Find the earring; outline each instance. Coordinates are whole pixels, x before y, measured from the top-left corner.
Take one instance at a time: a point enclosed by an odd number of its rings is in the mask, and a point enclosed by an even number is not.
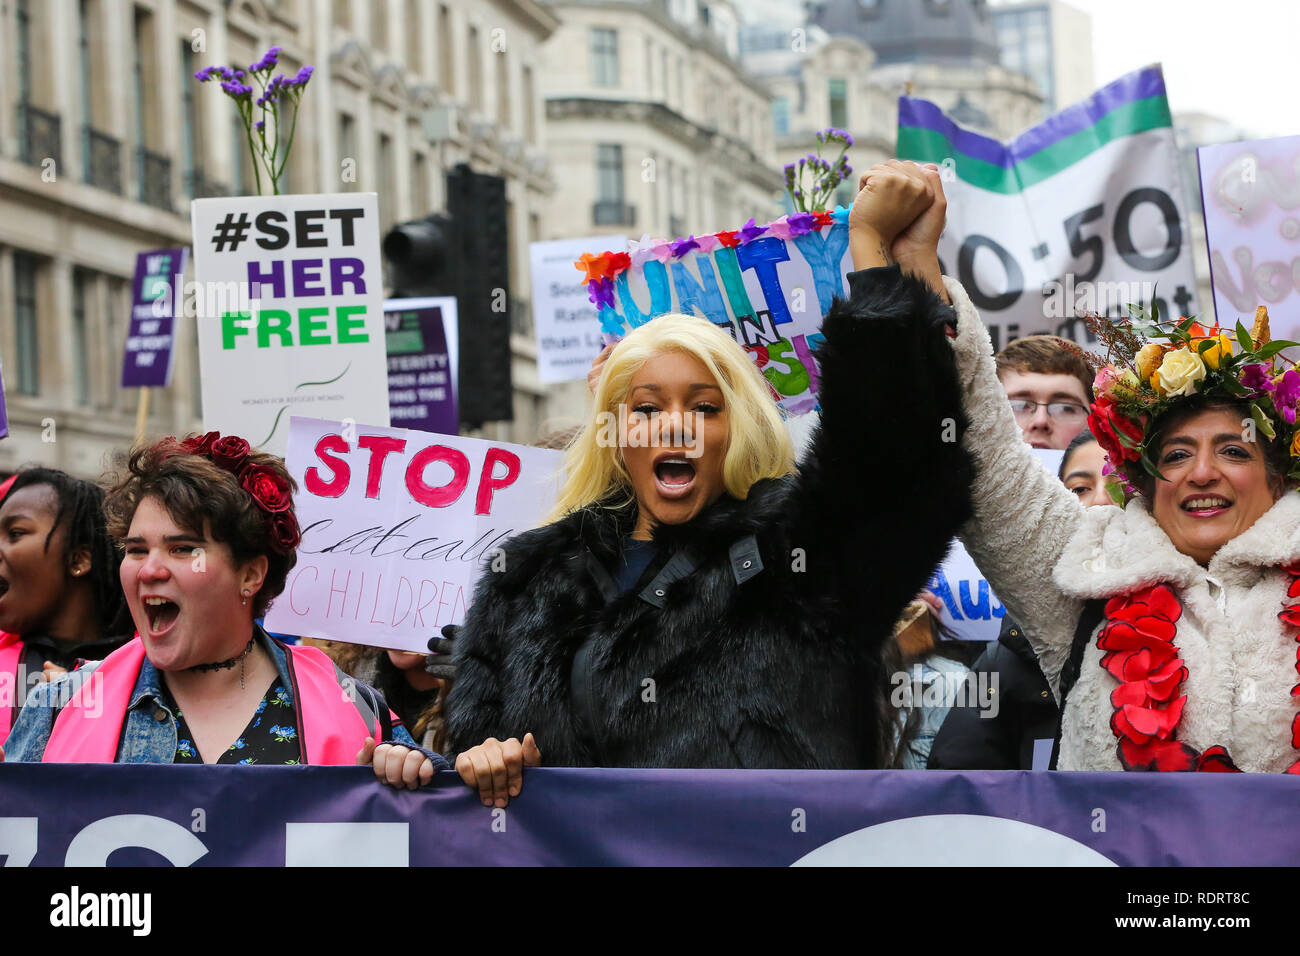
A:
[[[248,598],[250,592],[248,589],[244,589],[242,593],[241,605],[247,606]]]

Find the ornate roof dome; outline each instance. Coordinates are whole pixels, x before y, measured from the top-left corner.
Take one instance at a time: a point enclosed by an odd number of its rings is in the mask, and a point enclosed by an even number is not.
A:
[[[998,65],[999,57],[995,28],[985,0],[817,0],[809,5],[809,21],[833,35],[849,34],[861,40],[875,51],[878,65],[902,63],[982,64]]]

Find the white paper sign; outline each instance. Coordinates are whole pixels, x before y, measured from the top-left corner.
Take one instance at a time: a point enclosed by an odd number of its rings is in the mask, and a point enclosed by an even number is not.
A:
[[[462,622],[479,574],[492,573],[491,562],[505,560],[499,546],[514,534],[536,527],[554,504],[562,452],[425,432],[294,417],[289,424],[287,468],[299,485],[294,504],[303,535],[296,564],[266,618],[266,628],[275,632],[421,652],[444,625]]]
[[[928,589],[941,599],[944,607],[939,619],[954,631],[957,638],[972,641],[994,641],[998,637],[1006,611],[960,540],[955,538],[948,556],[932,577]],[[1046,470],[1056,479],[1064,451],[1048,449],[1033,449],[1034,455]],[[1050,568],[1043,573],[1052,573]]]
[[[387,425],[389,421],[383,295],[376,194],[345,194],[205,199],[192,201],[192,221],[199,300],[197,304],[204,429],[238,434],[262,450],[284,455],[290,415],[299,414]]]
[[[628,246],[626,237],[601,237],[530,243],[531,279],[534,327],[538,348],[538,380],[544,384],[584,379],[594,359],[602,349],[601,330],[596,307],[589,299],[582,273],[575,269],[574,262],[585,252],[598,248],[622,250]]]

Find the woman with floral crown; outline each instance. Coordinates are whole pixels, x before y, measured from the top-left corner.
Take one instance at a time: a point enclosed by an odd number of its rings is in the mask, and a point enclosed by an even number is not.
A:
[[[996,376],[988,334],[960,286],[948,283],[959,314],[955,348],[971,427],[963,439],[976,459],[975,516],[962,535],[967,549],[1031,641],[1045,675],[1064,707],[1058,765],[1061,770],[1140,770],[1300,772],[1300,697],[1295,696],[1300,623],[1300,496],[1295,493],[1300,432],[1295,426],[1300,374],[1278,354],[1292,343],[1270,341],[1263,309],[1251,334],[1239,322],[1234,334],[1138,313],[1137,321],[1094,323],[1110,353],[1097,376],[1089,424],[1118,478],[1123,507],[1087,508],[1036,463],[1023,441]]]

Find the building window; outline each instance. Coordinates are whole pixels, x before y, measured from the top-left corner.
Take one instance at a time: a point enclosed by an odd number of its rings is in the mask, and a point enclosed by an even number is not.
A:
[[[508,53],[503,50],[494,55],[496,63],[497,121],[503,131],[512,129],[512,119]]]
[[[387,133],[380,133],[378,139],[378,160],[381,179],[380,190],[380,207],[381,225],[384,231],[395,221],[395,186],[397,178],[394,162],[392,139]]]
[[[483,91],[484,81],[479,33],[477,27],[470,25],[468,33],[468,47],[469,99],[471,107],[479,111],[483,110]]]
[[[369,5],[370,11],[370,24],[371,44],[375,49],[384,50],[388,49],[388,29],[387,0],[373,0]],[[410,28],[415,29],[414,24]]]
[[[444,92],[451,96],[455,91],[455,73],[453,55],[453,42],[450,11],[447,4],[440,4],[438,18],[439,64],[439,80]]]
[[[619,85],[619,74],[617,36],[617,30],[605,28],[591,28],[590,34],[591,68],[593,85],[612,87]]]
[[[847,92],[846,80],[839,78],[829,79],[829,101],[830,125],[835,128],[846,129],[848,125]]]
[[[196,197],[196,157],[200,148],[199,127],[194,90],[196,84],[193,78],[194,68],[194,59],[189,39],[181,41],[182,138],[182,169],[186,194],[191,199]]]
[[[533,72],[532,67],[526,65],[522,70],[522,104],[524,123],[524,136],[527,143],[532,144],[536,143],[536,119],[535,114],[536,108]]]
[[[423,216],[429,213],[428,164],[423,153],[415,152],[412,159],[412,188],[411,192],[413,209],[413,215],[417,217]]]
[[[349,12],[350,0],[332,0],[332,7],[333,21],[335,25],[348,29],[350,28],[350,16]]]
[[[599,201],[622,203],[624,198],[623,159],[621,144],[597,144],[597,192]]]
[[[789,101],[784,97],[776,97],[772,103],[772,111],[774,132],[779,136],[789,135]]]
[[[74,358],[76,365],[77,391],[77,405],[88,405],[90,397],[89,379],[90,375],[87,309],[87,286],[92,284],[93,278],[85,269],[74,269],[72,278],[73,282],[72,311]]]
[[[15,390],[18,395],[37,396],[40,392],[37,317],[37,263],[35,258],[27,254],[15,253],[13,257],[14,271],[16,341],[17,356]]]
[[[349,178],[344,178],[342,185],[343,191],[356,191],[360,188],[356,181],[355,170],[357,162],[357,148],[355,128],[355,123],[352,117],[346,113],[340,113],[338,117],[338,139],[339,157],[341,162],[349,162],[354,174]]]
[[[419,12],[420,6],[418,0],[406,0],[405,21],[403,25],[406,38],[406,65],[409,72],[418,75],[424,73],[420,55],[421,49],[420,41],[423,35]]]
[[[30,102],[32,97],[31,29],[31,17],[28,0],[19,0],[16,10],[17,24],[17,61],[19,101],[23,103]]]

